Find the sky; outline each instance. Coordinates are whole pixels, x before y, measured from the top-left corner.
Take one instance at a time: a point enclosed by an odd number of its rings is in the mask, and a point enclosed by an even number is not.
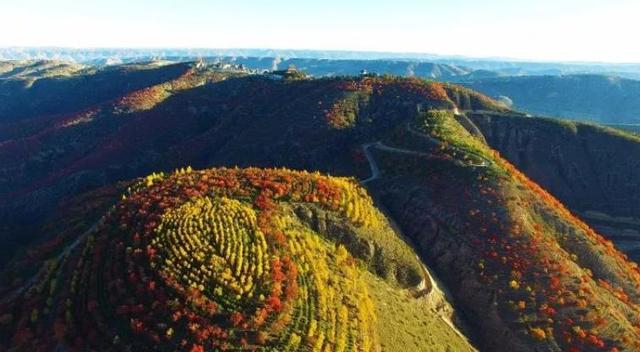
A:
[[[99,0],[0,0],[0,43],[0,47],[15,46],[52,46],[86,48],[152,47],[157,48],[254,48],[371,51],[425,53],[486,58],[508,58],[541,61],[561,61],[640,62],[640,43],[636,37],[640,30],[640,0],[384,0],[283,0],[279,1],[239,0]]]

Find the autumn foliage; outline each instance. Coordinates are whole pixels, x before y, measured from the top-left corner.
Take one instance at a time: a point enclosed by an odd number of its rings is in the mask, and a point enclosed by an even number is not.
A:
[[[495,307],[494,322],[488,318],[477,326],[480,330],[493,324],[503,324],[521,341],[532,346],[557,346],[562,350],[588,351],[639,350],[640,293],[640,277],[637,265],[615,248],[612,243],[596,233],[554,197],[482,142],[468,143],[474,137],[455,133],[463,129],[450,111],[437,119],[457,128],[433,128],[425,130],[441,144],[435,145],[428,151],[444,156],[440,161],[431,157],[412,158],[396,153],[379,153],[378,159],[387,174],[401,173],[400,168],[409,169],[423,181],[426,196],[420,197],[416,191],[407,196],[400,185],[396,186],[399,199],[413,198],[395,209],[395,214],[401,214],[400,221],[417,233],[416,239],[435,244],[427,250],[436,264],[442,260],[445,272],[466,271],[468,261],[473,263],[474,275],[460,274],[448,283],[455,287],[464,281],[461,291],[465,291],[475,279],[481,291],[472,295],[489,299],[489,308],[474,304],[467,306],[480,316],[491,316]],[[478,156],[482,162],[462,163],[470,152]],[[404,148],[403,141],[411,141],[409,131],[404,136],[393,141]],[[461,246],[455,251],[448,251],[449,242]],[[463,292],[463,298],[472,293]],[[458,261],[465,263],[456,268]],[[432,227],[423,229],[425,223]]]
[[[205,83],[205,79],[197,74],[194,69],[189,69],[179,77],[173,80],[132,92],[122,97],[114,102],[114,111],[121,111],[132,112],[150,109],[170,96],[175,91],[196,87]]]
[[[416,106],[422,104],[432,107],[453,107],[452,103],[443,84],[436,82],[432,82],[417,78],[390,77],[364,77],[357,79],[342,80],[337,83],[337,88],[344,93],[342,97],[336,100],[330,108],[325,113],[325,118],[329,126],[336,129],[342,129],[354,126],[361,108],[369,103],[370,99],[379,99],[381,104],[407,104]]]
[[[148,350],[150,346],[164,346],[171,350],[207,351],[220,350],[263,350],[374,351],[378,345],[375,310],[357,262],[343,246],[337,245],[303,227],[285,211],[286,203],[313,203],[342,216],[355,226],[365,226],[373,221],[371,199],[351,180],[283,170],[239,169],[218,169],[196,172],[187,167],[171,175],[153,174],[132,185],[119,202],[101,221],[99,226],[72,251],[49,263],[45,274],[25,296],[20,315],[15,320],[14,346],[39,348],[60,342],[72,350],[99,349],[118,349]]]

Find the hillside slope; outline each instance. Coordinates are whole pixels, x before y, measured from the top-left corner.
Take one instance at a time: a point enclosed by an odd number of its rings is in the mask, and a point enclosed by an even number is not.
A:
[[[130,185],[120,201],[93,226],[54,259],[48,261],[33,283],[14,299],[2,303],[1,334],[5,343],[19,350],[69,348],[75,350],[198,351],[219,349],[228,350],[287,351],[356,351],[435,350],[436,346],[457,351],[474,351],[473,347],[442,320],[419,291],[425,284],[422,269],[412,250],[394,232],[383,215],[375,209],[365,191],[350,180],[282,170],[240,169],[214,169],[197,172],[187,168],[170,175],[153,174]]]
[[[36,237],[33,219],[44,219],[64,197],[147,174],[157,170],[172,170],[188,163],[198,168],[217,166],[284,166],[298,169],[317,170],[340,175],[357,175],[361,168],[356,163],[361,143],[377,138],[418,110],[430,107],[452,107],[456,104],[449,98],[447,88],[472,108],[488,104],[474,93],[419,80],[370,78],[276,81],[260,76],[242,76],[226,73],[190,70],[177,79],[137,91],[86,110],[49,120],[33,119],[31,129],[6,130],[12,136],[0,143],[0,226],[4,226],[3,241],[13,244],[3,248],[10,252],[13,245],[27,243]]]
[[[50,77],[66,77],[78,74],[88,66],[63,61],[44,60],[21,60],[17,61],[0,61],[0,79],[34,79]]]
[[[371,148],[369,161],[376,163],[380,175],[367,183],[417,246],[424,259],[440,274],[456,299],[459,310],[476,333],[482,351],[573,351],[634,350],[640,347],[637,325],[640,321],[640,274],[636,264],[629,261],[614,246],[573,215],[562,204],[463,128],[449,111],[430,112],[396,131],[395,135]]]
[[[636,260],[640,259],[637,241],[640,237],[638,222],[640,218],[640,190],[638,180],[640,173],[640,139],[633,135],[594,125],[540,118],[529,118],[476,113],[469,116],[480,129],[490,145],[500,152],[520,169],[547,189],[575,211],[585,216],[590,223],[616,242]]]
[[[0,99],[4,102],[0,106],[0,124],[2,131],[0,138],[5,136],[6,124],[30,118],[69,113],[89,108],[96,104],[119,97],[130,92],[167,81],[176,78],[189,68],[190,64],[180,64],[160,65],[152,63],[146,64],[135,64],[101,68],[81,66],[52,61],[5,62],[0,67]]]

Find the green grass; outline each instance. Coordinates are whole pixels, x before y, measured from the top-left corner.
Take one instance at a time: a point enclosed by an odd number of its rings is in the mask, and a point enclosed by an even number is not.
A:
[[[465,339],[461,337],[445,323],[429,305],[425,296],[414,298],[410,290],[393,288],[386,282],[371,274],[366,274],[365,279],[369,286],[378,317],[378,330],[383,351],[472,351],[476,350]]]
[[[474,136],[463,127],[456,119],[452,110],[430,110],[420,115],[419,115],[416,122],[418,129],[447,144],[455,147],[458,151],[452,150],[448,153],[455,158],[460,159],[469,160],[475,163],[483,162],[483,156],[486,156],[487,146],[478,138]],[[461,151],[465,155],[459,155]]]

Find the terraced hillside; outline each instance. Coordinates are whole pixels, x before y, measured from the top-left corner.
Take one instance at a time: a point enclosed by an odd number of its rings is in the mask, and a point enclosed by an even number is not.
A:
[[[391,228],[385,217],[373,207],[371,198],[353,180],[282,170],[240,169],[216,169],[197,171],[187,168],[170,175],[152,174],[128,187],[121,200],[92,227],[46,265],[22,293],[2,303],[2,337],[12,348],[44,350],[67,348],[74,350],[187,350],[330,351],[429,350],[438,346],[460,351],[474,349],[430,309],[425,298],[416,294],[424,285],[425,275],[414,253]],[[397,321],[403,324],[392,331],[388,327]]]

